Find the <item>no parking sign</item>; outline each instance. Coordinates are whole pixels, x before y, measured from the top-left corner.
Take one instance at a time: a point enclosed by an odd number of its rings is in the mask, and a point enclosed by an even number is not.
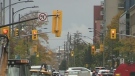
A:
[[[38,20],[41,21],[47,21],[48,20],[47,17],[47,13],[38,13]]]

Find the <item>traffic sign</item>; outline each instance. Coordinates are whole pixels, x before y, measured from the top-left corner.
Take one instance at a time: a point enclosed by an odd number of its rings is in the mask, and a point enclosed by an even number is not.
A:
[[[38,20],[41,21],[47,21],[47,13],[38,13]]]

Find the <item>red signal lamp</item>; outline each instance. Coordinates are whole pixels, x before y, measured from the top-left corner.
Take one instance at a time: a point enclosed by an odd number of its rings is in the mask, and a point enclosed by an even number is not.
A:
[[[38,34],[35,32],[33,32],[33,34]]]
[[[113,34],[116,32],[112,31]]]
[[[7,29],[3,29],[3,34],[7,34],[8,32],[8,30]]]
[[[94,49],[94,46],[92,46],[92,49]]]

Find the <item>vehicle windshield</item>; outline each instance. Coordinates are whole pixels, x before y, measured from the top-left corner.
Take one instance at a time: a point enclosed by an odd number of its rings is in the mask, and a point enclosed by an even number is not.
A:
[[[24,65],[12,65],[11,67],[11,64],[8,68],[8,76],[29,76],[30,72],[29,74],[29,70],[28,66]]]
[[[69,73],[67,74],[72,75],[77,75],[78,73],[78,71],[69,71]]]

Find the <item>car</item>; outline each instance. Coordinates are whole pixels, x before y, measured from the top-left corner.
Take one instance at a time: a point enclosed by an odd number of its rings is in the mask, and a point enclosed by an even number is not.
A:
[[[66,70],[65,74],[67,74],[71,71],[89,71],[91,76],[92,76],[92,74],[91,70],[88,69],[84,67],[70,67]]]
[[[110,70],[99,70],[97,76],[113,76],[113,73],[110,72]]]
[[[47,68],[48,72],[52,73],[53,71],[53,69],[51,65],[47,65]]]
[[[55,71],[54,71],[52,75],[53,76],[59,76],[59,72]]]
[[[99,70],[105,70],[107,68],[103,67],[95,67],[95,71],[98,73]]]
[[[78,76],[78,74],[80,70],[69,70],[67,74],[64,75],[66,76]]]
[[[60,75],[63,76],[65,75],[65,70],[59,70]]]

